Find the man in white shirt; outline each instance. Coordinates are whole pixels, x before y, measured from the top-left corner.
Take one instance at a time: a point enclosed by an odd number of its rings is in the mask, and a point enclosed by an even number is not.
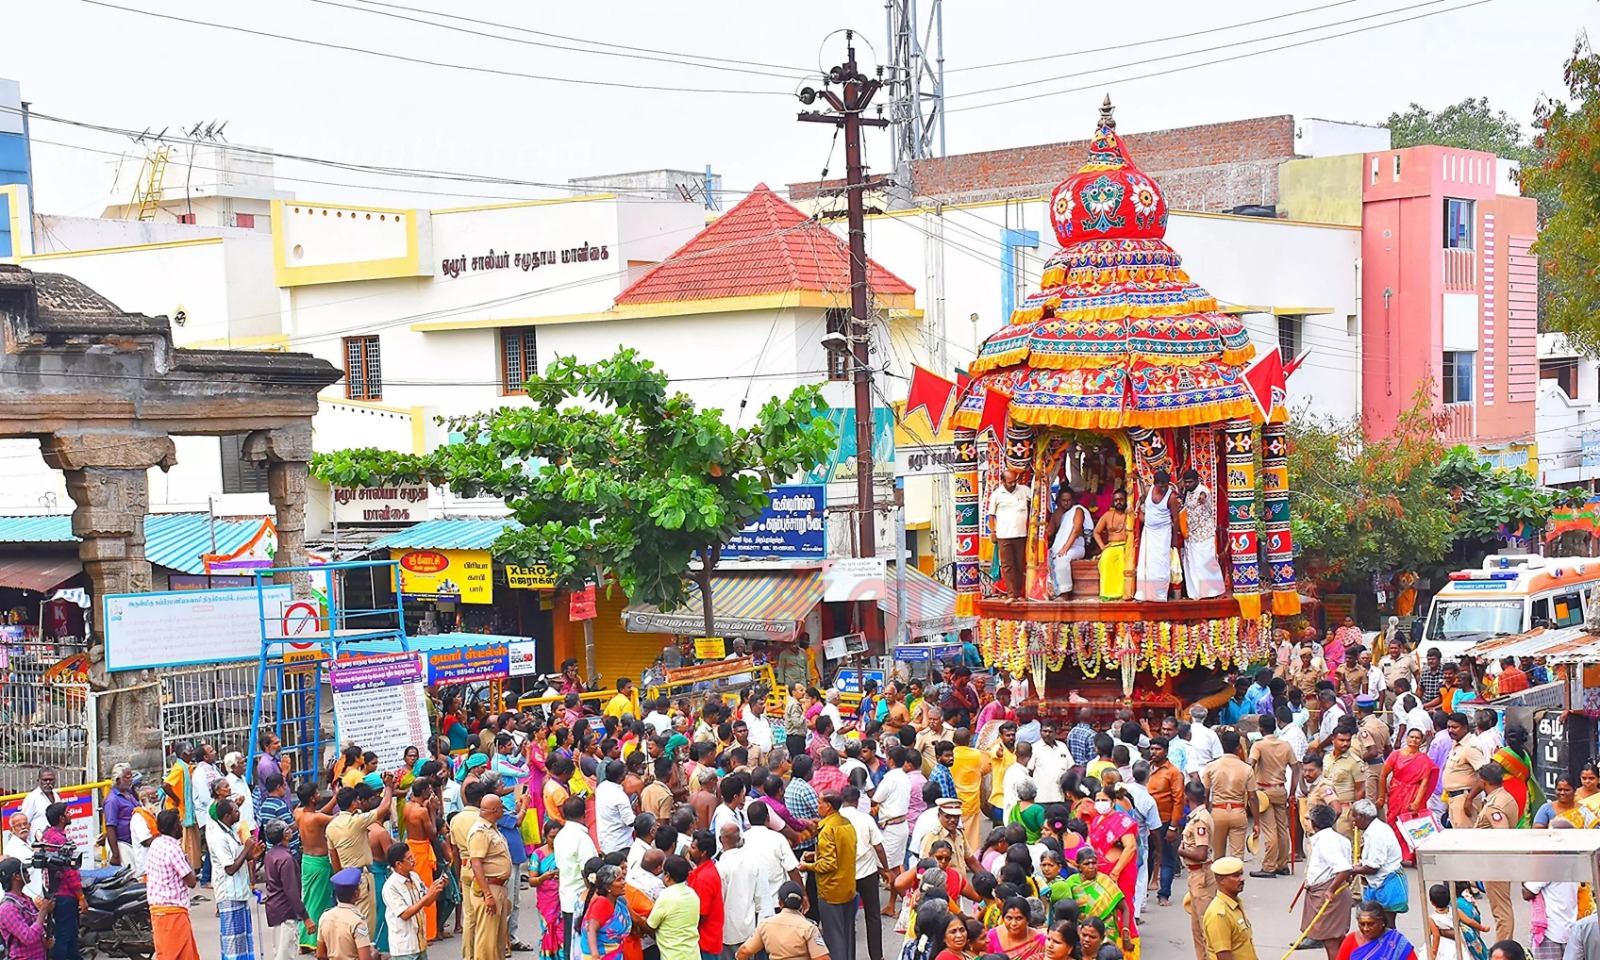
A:
[[[224,757],[224,766],[228,772],[223,778],[229,783],[231,797],[240,815],[241,825],[246,833],[254,833],[257,823],[252,792],[244,777],[245,767],[245,759],[240,752],[231,752]]]
[[[1015,743],[1015,761],[1007,767],[1002,779],[1002,822],[1009,822],[1011,811],[1017,804],[1019,799],[1017,789],[1024,782],[1033,783],[1030,771],[1032,756],[1031,745],[1024,743]]]
[[[1334,691],[1329,689],[1323,689],[1318,692],[1318,699],[1322,712],[1317,738],[1309,745],[1311,749],[1321,754],[1331,744],[1333,735],[1339,721],[1347,715]]]
[[[625,771],[624,765],[619,762],[609,762],[606,766],[595,794],[596,831],[601,852],[607,854],[627,849],[633,840],[633,825],[635,817],[631,801],[621,784]]]
[[[913,824],[909,849],[911,862],[913,866],[921,859],[921,851],[925,848],[927,836],[941,829],[938,807],[938,803],[942,796],[941,786],[935,781],[929,780],[923,784],[922,792],[925,808]]]
[[[760,868],[756,897],[758,919],[770,916],[778,911],[777,892],[784,882],[799,879],[798,862],[791,845],[783,835],[768,826],[771,810],[765,803],[754,803],[746,810],[751,824],[744,836],[744,849],[750,853]]]
[[[762,882],[756,852],[742,846],[742,832],[736,824],[726,822],[717,833],[721,849],[716,860],[716,871],[721,880],[724,917],[722,934],[723,956],[729,956],[728,950],[735,951],[751,938],[761,917],[758,913],[757,894]]]
[[[1190,708],[1190,730],[1187,773],[1191,779],[1199,780],[1207,765],[1222,755],[1221,743],[1216,734],[1203,723],[1209,712],[1203,705],[1193,704]]]
[[[1572,882],[1551,882],[1544,881],[1523,883],[1523,899],[1532,901],[1542,896],[1546,925],[1541,945],[1544,949],[1536,948],[1532,956],[1553,956],[1564,953],[1578,919],[1578,900],[1580,883]],[[1561,822],[1565,823],[1569,821],[1558,820],[1551,823]]]
[[[664,697],[650,702],[649,710],[642,720],[652,728],[657,736],[667,735],[671,728],[671,721],[665,710],[667,702]]]
[[[911,773],[917,766],[907,761],[908,751],[904,746],[896,745],[888,750],[887,761],[890,768],[872,795],[877,822],[880,826],[889,870],[888,876],[891,892],[890,906],[894,904],[893,884],[904,865],[910,830],[908,819],[912,788]]]
[[[214,798],[212,784],[222,776],[215,766],[216,754],[215,748],[208,744],[203,744],[195,751],[196,761],[191,769],[190,780],[190,805],[194,812],[195,821],[203,839],[210,821],[209,808]]]
[[[583,866],[590,859],[599,855],[586,826],[586,800],[581,797],[571,797],[561,806],[565,823],[558,832],[552,844],[552,851],[557,861],[560,906],[563,916],[564,942],[573,947],[573,915],[581,905],[586,889]],[[567,956],[577,956],[576,952],[569,952]]]
[[[1310,743],[1303,729],[1293,721],[1293,711],[1286,703],[1276,708],[1277,732],[1278,737],[1288,743],[1293,751],[1296,762],[1304,761]]]
[[[1398,838],[1392,827],[1378,816],[1376,804],[1370,799],[1355,801],[1351,808],[1351,817],[1354,828],[1360,831],[1359,860],[1353,872],[1367,877],[1368,897],[1385,902],[1382,896],[1385,883],[1396,883],[1391,878],[1400,873],[1398,897],[1404,898],[1404,877],[1402,871],[1402,852]],[[1387,901],[1386,907],[1395,901]]]
[[[25,878],[24,895],[34,899],[42,896],[42,879],[38,871],[30,867],[33,851],[30,841],[32,833],[32,825],[27,815],[19,811],[11,816],[3,844],[3,857],[18,859],[23,865]]]
[[[1478,709],[1473,717],[1477,731],[1474,735],[1483,756],[1492,758],[1505,744],[1498,726],[1499,716],[1493,709]]]
[[[882,913],[881,887],[878,876],[887,873],[888,863],[880,828],[872,816],[860,809],[861,790],[853,785],[847,785],[841,792],[843,804],[838,811],[853,827],[856,835],[856,888],[862,903],[868,958],[872,960],[883,960]]]
[[[644,811],[635,818],[633,829],[634,838],[630,846],[626,862],[627,871],[631,871],[640,864],[645,853],[653,847],[653,839],[658,825],[656,815]]]
[[[1031,773],[1038,791],[1038,801],[1042,804],[1062,803],[1064,799],[1060,783],[1061,779],[1075,762],[1065,742],[1056,739],[1057,730],[1054,721],[1042,721],[1040,740],[1032,745]]]
[[[720,839],[724,827],[730,825],[742,832],[746,827],[748,822],[744,810],[746,796],[748,792],[746,777],[742,775],[733,775],[723,779],[718,787],[722,802],[714,809],[710,821],[712,834]]]
[[[25,797],[20,807],[20,812],[27,816],[30,824],[30,839],[37,839],[48,826],[46,812],[49,806],[59,801],[57,790],[57,774],[52,768],[40,768],[37,779],[37,787]]]
[[[1002,484],[991,493],[987,512],[995,537],[1001,565],[1001,578],[996,587],[1001,596],[1013,600],[1023,599],[1023,579],[1026,569],[1026,549],[1029,507],[1032,497],[1031,487],[1018,483],[1017,471],[1007,468],[1002,475]]]

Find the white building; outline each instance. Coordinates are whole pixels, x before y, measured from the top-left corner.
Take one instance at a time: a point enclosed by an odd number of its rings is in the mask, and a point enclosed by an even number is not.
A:
[[[1536,411],[1539,478],[1544,485],[1564,487],[1584,486],[1592,489],[1600,474],[1600,362],[1581,354],[1569,345],[1564,334],[1542,333],[1538,337],[1540,375]]]

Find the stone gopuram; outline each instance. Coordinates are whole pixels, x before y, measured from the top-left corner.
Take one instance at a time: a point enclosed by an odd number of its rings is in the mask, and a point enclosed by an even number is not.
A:
[[[305,566],[305,504],[312,422],[321,389],[337,381],[343,373],[326,361],[303,354],[174,348],[168,318],[129,314],[74,278],[0,264],[0,319],[3,323],[4,351],[0,358],[0,438],[38,439],[45,462],[63,472],[74,506],[72,525],[97,611],[104,595],[151,590],[153,573],[145,556],[144,521],[149,509],[148,469],[169,469],[176,462],[173,435],[244,435],[243,458],[266,467],[280,545],[273,562],[280,567]],[[149,670],[107,674],[99,616],[93,618],[90,679],[97,695],[100,775],[118,761],[130,760],[146,770],[162,767],[158,688]],[[297,594],[309,589],[303,573],[295,584]],[[289,583],[290,573],[274,578]]]

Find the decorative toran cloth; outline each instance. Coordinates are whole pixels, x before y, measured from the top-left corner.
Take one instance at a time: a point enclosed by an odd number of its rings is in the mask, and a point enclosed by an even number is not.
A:
[[[955,587],[957,595],[956,616],[974,616],[980,589],[979,560],[980,509],[978,487],[977,438],[975,430],[957,428],[954,432],[955,456],[956,462],[954,475]]]
[[[1255,498],[1254,433],[1251,421],[1242,417],[1228,420],[1225,432],[1229,535],[1232,591],[1239,604],[1241,616],[1248,620],[1255,620],[1260,614],[1260,580],[1258,535],[1253,507]]]
[[[1261,427],[1264,500],[1266,511],[1265,531],[1267,539],[1267,555],[1273,599],[1272,612],[1280,617],[1300,613],[1300,608],[1294,568],[1290,516],[1286,424],[1268,422]]]

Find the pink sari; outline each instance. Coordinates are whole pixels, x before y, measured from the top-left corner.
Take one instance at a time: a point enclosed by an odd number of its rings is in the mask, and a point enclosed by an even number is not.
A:
[[[1422,815],[1412,813],[1413,806],[1418,806],[1421,812],[1427,812],[1427,800],[1432,796],[1440,770],[1423,750],[1409,756],[1397,751],[1391,758],[1392,776],[1389,783],[1385,813],[1385,819],[1394,828],[1400,842],[1403,859],[1412,860],[1412,853],[1404,832],[1399,829],[1399,819]]]
[[[1113,854],[1120,845],[1119,841],[1126,836],[1137,836],[1138,827],[1135,821],[1119,809],[1113,808],[1110,812],[1097,818],[1089,828],[1089,842],[1099,856],[1098,871],[1108,876],[1112,875],[1117,859]],[[1124,904],[1132,904],[1134,900],[1138,863],[1135,857],[1117,878],[1117,885],[1124,895]],[[1127,936],[1137,937],[1138,933],[1131,909],[1126,912]]]

